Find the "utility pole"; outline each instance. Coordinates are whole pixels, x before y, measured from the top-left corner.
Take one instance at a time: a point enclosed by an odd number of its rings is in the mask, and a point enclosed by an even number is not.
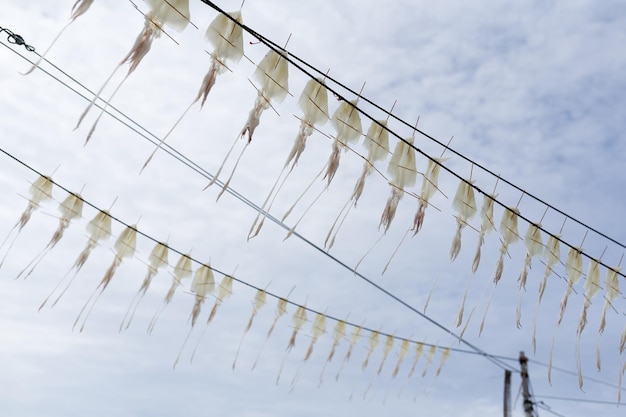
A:
[[[511,378],[512,372],[509,370],[505,370],[504,390],[503,409],[503,417],[511,417]]]
[[[527,365],[528,359],[525,355],[523,351],[520,351],[519,361],[521,368],[522,389],[523,399],[523,406],[525,414],[525,417],[534,417],[535,415],[533,407],[533,403],[530,398],[529,381],[529,377]]]

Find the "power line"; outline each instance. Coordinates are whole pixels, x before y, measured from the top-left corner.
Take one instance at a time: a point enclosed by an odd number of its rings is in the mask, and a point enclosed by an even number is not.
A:
[[[459,340],[460,339],[457,335],[436,321],[427,316],[364,276],[353,268],[338,259],[295,231],[293,234],[328,257],[377,289],[422,317]],[[105,112],[118,121],[153,144],[158,142],[159,138],[112,105],[108,104],[109,108],[119,114],[118,116],[105,109]],[[211,180],[214,176],[167,144],[163,144],[165,152],[182,163],[206,178]],[[44,58],[45,61],[66,77],[89,93],[93,95],[92,91],[53,63]],[[39,67],[39,69],[87,101],[91,100],[88,97],[55,76],[43,68]],[[231,188],[226,189],[232,195],[258,212],[262,211],[259,207]],[[479,355],[484,356],[488,358],[499,360],[500,357],[489,354],[461,338],[462,342],[472,349]],[[289,230],[289,227],[268,213],[266,213],[268,218],[285,230]],[[26,61],[32,63],[29,59],[25,57],[16,51],[3,44],[3,45]],[[507,365],[500,362],[496,365],[504,369]],[[147,133],[145,134],[141,132],[131,124],[132,124]],[[223,182],[217,180],[218,185],[223,186]],[[608,385],[608,383],[598,380],[597,382],[603,383]],[[390,132],[399,138],[395,132],[391,131]],[[37,55],[39,55],[33,48],[33,52]],[[123,117],[126,120],[122,120],[119,116]],[[102,108],[97,103],[97,107]]]
[[[585,227],[603,237],[623,247],[626,247],[624,245],[580,222],[568,215],[528,193],[511,183],[501,178],[500,179],[504,182],[533,198],[550,208],[580,224]],[[195,164],[179,153],[173,148],[169,148],[166,152],[173,156],[181,162],[193,169],[194,169]],[[294,233],[297,236],[331,258],[333,260],[339,264],[349,269],[352,269],[339,260],[298,234]],[[466,353],[475,353],[488,358],[496,359],[498,357],[494,355],[488,355],[486,352],[477,350],[474,351],[470,351],[459,349],[450,348],[450,350]],[[617,403],[595,400],[584,400],[570,399],[562,397],[551,397],[545,396],[541,398],[548,398],[574,401],[600,403],[615,404]],[[107,111],[107,113],[134,131],[153,143],[155,143],[153,140],[147,137],[128,124],[111,113]],[[47,74],[68,88],[87,100],[87,97],[82,94],[48,72],[42,69]],[[122,116],[127,119],[150,135],[156,137],[150,133],[144,128],[138,124],[121,112],[114,108],[112,108]],[[480,168],[481,168],[495,176],[496,175],[467,158],[459,154],[452,149],[448,148],[454,153],[460,156],[464,159],[473,163]],[[394,296],[361,275],[360,278],[364,279],[369,283],[375,286],[380,290],[393,298]],[[93,94],[93,93],[57,67],[50,63],[52,65],[73,81]],[[267,216],[276,223],[287,230],[288,228],[281,222],[271,216],[267,212]],[[259,212],[259,208],[248,202],[243,199],[242,202],[246,203]],[[227,191],[238,198],[238,194],[231,189],[227,189]],[[233,277],[237,281],[253,288],[255,287],[243,281],[237,279]],[[156,242],[158,242],[155,239],[138,231],[140,233],[144,236]],[[560,417],[560,414],[553,412],[549,408],[545,410]],[[464,180],[453,172],[444,167],[447,170],[453,175],[457,176],[459,179]],[[412,309],[414,309],[397,298],[396,300]],[[405,124],[407,123],[405,122],[395,116],[391,115],[391,116]],[[58,186],[67,192],[71,193],[72,192],[55,183]],[[415,131],[428,137],[429,136],[417,129]],[[327,317],[337,321],[341,320],[328,315]],[[421,343],[427,346],[433,346],[426,343],[411,341],[415,343]],[[18,160],[18,162],[23,164],[34,172],[36,171]],[[125,225],[125,223],[113,217],[111,218]],[[281,298],[278,296],[269,293],[267,294],[277,298]],[[366,99],[363,100],[367,101],[382,110],[382,109]],[[211,179],[212,175],[207,173],[206,177]],[[173,251],[182,255],[182,253],[172,248]],[[392,132],[390,133],[402,140],[399,136]],[[11,43],[22,45],[21,43],[8,41]],[[445,146],[433,138],[430,138],[443,146]],[[427,157],[429,157],[418,149],[415,149]],[[85,201],[89,205],[97,209],[98,208]],[[306,308],[308,310],[315,313],[317,311]],[[29,51],[35,51],[27,48],[29,46],[24,44]],[[479,192],[484,193],[483,191],[476,187]],[[200,261],[194,260],[196,263],[202,264]],[[422,317],[430,321],[430,319],[426,316]],[[440,325],[437,326],[443,329],[448,330]],[[543,405],[541,408],[545,409],[548,406]],[[519,216],[520,217],[530,223],[526,218]],[[571,247],[573,247],[566,242],[562,242]],[[299,305],[295,303],[289,302],[290,304]],[[364,330],[372,330],[363,327]],[[510,358],[501,357],[504,359],[512,359]],[[451,331],[450,334],[456,337]],[[463,342],[466,343],[463,339],[459,339]],[[4,150],[0,149],[2,152],[6,153]],[[215,271],[227,275],[217,270]],[[438,325],[433,320],[432,323]],[[540,402],[536,404],[540,407]],[[25,58],[24,59],[30,62],[31,61]],[[346,324],[353,325],[350,322]],[[386,335],[385,333],[381,333],[381,335]],[[0,32],[2,32],[2,28],[0,28]],[[545,229],[544,232],[549,233]],[[583,253],[585,256],[590,257],[589,256]],[[599,383],[603,381],[595,381]],[[505,207],[501,202],[500,204]],[[12,157],[12,155],[6,154]],[[220,183],[222,182],[218,181],[216,182]],[[339,85],[343,87],[340,83]],[[348,89],[348,91],[353,91]],[[473,346],[468,344],[468,346]],[[607,266],[602,264],[600,265]],[[207,2],[203,0],[203,2]],[[356,275],[356,271],[354,271]]]
[[[385,288],[376,283],[308,239],[294,230],[293,235],[297,237],[301,240],[327,257],[376,289],[419,316],[445,332],[474,351],[502,369],[513,369],[508,365],[487,352],[458,335],[436,320],[425,314]],[[208,172],[168,145],[165,145],[168,150],[168,153],[193,170],[210,180],[214,177]],[[225,190],[239,200],[260,213],[264,212],[259,207],[230,187]],[[155,144],[156,142],[134,128],[128,123],[123,121],[105,108],[104,111],[115,119],[119,121],[144,138]],[[118,110],[109,105],[109,107],[121,115],[126,119],[154,138],[158,138],[142,126]],[[40,67],[37,68],[41,70],[89,102],[89,99],[84,95],[60,80],[47,71]],[[269,219],[289,232],[290,228],[273,216],[266,212],[268,220]],[[13,50],[3,43],[3,45],[27,61],[32,64],[30,60]],[[79,83],[80,86],[90,93],[94,93]],[[223,186],[224,185],[221,181],[217,180],[218,185]],[[62,74],[66,73],[55,66]],[[94,104],[98,107],[102,109],[98,104]]]
[[[598,400],[567,397],[553,396],[535,395],[534,398],[543,398],[547,399],[564,401],[584,403],[603,404],[608,405],[619,406],[620,404],[619,402],[611,401]]]
[[[202,266],[205,266],[217,273],[230,276],[234,281],[256,290],[261,290],[271,297],[281,300],[285,300],[289,304],[296,307],[301,307],[313,314],[322,314],[329,319],[337,322],[342,321],[347,325],[353,327],[357,327],[369,332],[375,332],[384,337],[391,337],[399,341],[407,340],[412,343],[429,347],[435,347],[441,349],[447,349],[457,353],[485,355],[474,350],[468,350],[451,347],[444,348],[443,346],[401,337],[388,333],[361,325],[345,320],[333,316],[292,301],[236,277],[210,265],[204,263],[188,254],[168,245],[168,249],[181,256],[187,256],[192,261]],[[107,215],[113,220],[125,227],[132,227],[140,235],[158,245],[161,241],[146,233],[136,228],[129,223],[107,212]],[[77,197],[90,207],[100,212],[104,212],[104,210],[87,200],[50,178],[49,181],[57,187],[67,193]],[[0,147],[0,152],[11,159],[39,176],[43,176],[42,173],[17,157]]]
[[[295,60],[354,95],[403,124],[431,140],[468,162],[508,185],[576,223],[625,249],[626,245],[593,228],[551,205],[516,185],[471,159],[454,150],[447,145],[413,126],[407,122],[399,118],[367,98],[356,92],[300,58],[289,52],[243,23],[239,22],[210,0],[201,0],[206,5],[221,13],[269,48],[283,55],[288,62],[310,78],[316,77],[293,60]],[[406,143],[417,152],[437,164],[450,174],[462,181],[466,182],[479,193],[485,195],[490,194],[476,185],[467,181],[461,176],[403,138],[392,130],[378,122],[375,118],[352,103],[331,87],[326,88],[340,99],[349,103],[359,112],[401,141]],[[549,231],[542,226],[537,225],[539,230],[553,237],[570,248],[578,250],[577,247],[564,240],[560,236]],[[598,264],[610,270],[610,266],[581,250],[582,255],[589,259],[598,261]],[[530,224],[537,224],[524,216],[517,213],[518,217]],[[495,198],[493,200],[506,210],[508,206]],[[626,278],[626,274],[618,272],[622,277]]]

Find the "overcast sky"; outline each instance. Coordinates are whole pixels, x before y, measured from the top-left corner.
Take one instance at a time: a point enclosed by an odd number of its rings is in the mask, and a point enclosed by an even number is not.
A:
[[[265,112],[224,196],[218,183],[203,191],[243,127],[256,98],[254,69],[269,49],[244,33],[244,58],[219,74],[202,110],[196,102],[166,141],[187,163],[160,150],[139,174],[154,145],[146,139],[162,139],[193,100],[211,64],[212,47],[203,34],[218,12],[196,0],[190,1],[191,23],[181,33],[168,27],[111,101],[125,124],[105,114],[86,146],[85,139],[100,110],[92,108],[77,130],[73,128],[94,93],[126,54],[143,28],[144,16],[128,1],[98,0],[62,34],[39,69],[22,76],[38,55],[9,44],[2,32],[0,54],[0,193],[0,239],[9,238],[0,251],[5,260],[0,270],[0,414],[10,416],[197,416],[213,413],[244,416],[425,414],[466,416],[502,416],[503,368],[520,369],[516,359],[522,350],[530,357],[530,376],[540,415],[587,416],[622,416],[622,406],[564,400],[616,402],[618,393],[620,336],[624,328],[624,299],[620,293],[606,315],[606,330],[597,336],[605,295],[604,288],[592,299],[580,345],[584,392],[579,389],[576,373],[576,332],[584,302],[584,279],[576,284],[555,339],[551,384],[546,365],[567,279],[562,263],[553,268],[537,317],[537,350],[532,352],[533,318],[545,257],[534,257],[521,302],[521,328],[517,327],[518,281],[527,249],[523,241],[511,244],[504,258],[504,271],[485,315],[501,246],[499,230],[487,233],[477,274],[471,272],[481,221],[477,214],[463,231],[460,255],[450,263],[450,247],[457,227],[452,203],[460,178],[472,179],[479,189],[498,194],[499,201],[607,265],[618,266],[624,251],[623,208],[626,88],[626,7],[620,1],[524,2],[515,5],[492,1],[466,2],[246,2],[241,10],[244,23],[280,46],[286,44],[289,52],[358,93],[387,110],[408,124],[390,118],[389,129],[402,138],[411,138],[416,119],[420,130],[454,149],[450,151],[419,133],[415,134],[417,181],[407,192],[386,235],[377,227],[391,189],[386,178],[389,159],[377,162],[356,208],[352,209],[328,254],[322,249],[329,229],[349,197],[363,166],[363,136],[342,157],[331,185],[317,175],[327,162],[336,132],[331,122],[317,126],[298,162],[278,194],[270,213],[279,220],[311,184],[282,226],[268,219],[257,236],[248,240],[248,230],[281,170],[300,126],[298,100],[309,77],[290,64],[288,97]],[[67,22],[73,2],[4,1],[0,27],[14,31],[41,54]],[[237,279],[210,324],[206,324],[219,290],[207,298],[175,370],[173,364],[189,331],[193,299],[190,276],[182,282],[149,335],[146,328],[162,306],[180,253],[190,253],[194,275],[203,261],[215,268],[216,287],[228,273]],[[27,165],[86,200],[81,218],[72,221],[61,239],[25,280],[29,263],[44,249],[59,225],[59,205],[69,194],[54,185],[51,199],[38,206],[9,250],[36,175]],[[70,269],[88,241],[87,225],[98,210],[110,208],[113,236],[96,247],[55,308],[39,307]],[[127,224],[137,224],[136,253],[122,262],[80,332],[74,322],[115,258],[114,243]],[[413,222],[428,157],[447,157],[419,234],[404,241],[383,276],[383,269]],[[169,266],[156,274],[127,331],[118,329],[142,282],[155,240],[169,243]],[[354,327],[349,325],[331,362],[324,365],[333,345],[334,317],[365,327],[349,361],[344,361]],[[235,370],[232,364],[253,309],[256,287],[271,292],[242,341]],[[363,130],[387,115],[362,99],[358,102]],[[287,350],[297,304],[311,308],[291,350]],[[308,360],[303,360],[312,341],[315,311],[330,316]],[[363,370],[372,330],[397,336],[387,354],[384,334]],[[428,366],[428,345],[409,379],[416,342],[439,345]],[[514,416],[523,416],[519,373],[513,373]],[[274,295],[291,301],[265,345],[278,306]],[[246,140],[239,139],[219,179],[227,178]],[[107,99],[129,69],[124,64],[102,94]],[[477,350],[503,358],[496,364],[456,338],[470,320],[462,337]],[[356,96],[330,80],[327,85],[349,101]],[[412,341],[395,377],[403,337]],[[467,287],[464,322],[457,328],[458,310]],[[218,1],[226,11],[238,11],[241,2]],[[331,116],[341,102],[329,92],[328,105]],[[496,203],[494,218],[498,230],[504,209]],[[445,347],[451,349],[449,359],[436,376]],[[537,197],[584,224],[577,223],[532,197]],[[601,348],[602,370],[596,370],[596,346]],[[529,223],[519,219],[519,234],[523,239]],[[283,239],[302,215],[294,236]],[[144,14],[152,2],[135,2]],[[560,261],[565,262],[568,247],[562,242]],[[484,196],[475,192],[479,212]],[[588,229],[585,224],[612,238],[615,242]],[[599,267],[602,287],[607,269]],[[399,140],[390,135],[391,151]]]

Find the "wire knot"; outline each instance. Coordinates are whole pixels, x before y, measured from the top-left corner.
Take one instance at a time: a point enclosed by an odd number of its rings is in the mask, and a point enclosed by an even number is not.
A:
[[[26,50],[30,52],[34,52],[35,48],[34,47],[27,44],[26,43],[21,35],[14,33],[10,30],[5,28],[0,27],[0,33],[5,32],[6,32],[7,36],[7,41],[12,44],[14,44],[20,46],[24,46]]]

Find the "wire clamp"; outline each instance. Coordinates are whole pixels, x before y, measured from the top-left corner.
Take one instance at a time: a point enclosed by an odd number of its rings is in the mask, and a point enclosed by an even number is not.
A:
[[[30,52],[34,52],[35,48],[34,47],[27,44],[26,43],[21,35],[14,33],[10,30],[5,28],[0,27],[0,33],[4,32],[8,35],[7,37],[7,41],[12,44],[14,44],[20,46],[24,46],[26,50]]]

